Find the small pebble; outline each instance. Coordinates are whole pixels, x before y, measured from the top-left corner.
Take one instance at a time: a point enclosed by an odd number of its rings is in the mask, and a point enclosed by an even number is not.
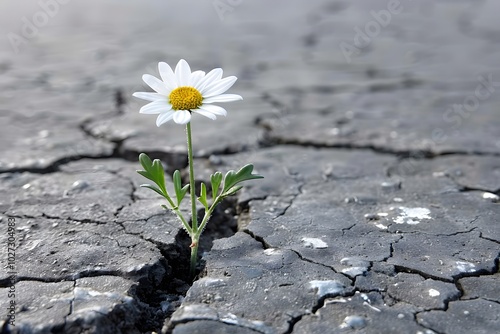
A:
[[[72,190],[81,190],[87,188],[90,184],[87,182],[83,180],[78,180],[74,182],[71,187]]]

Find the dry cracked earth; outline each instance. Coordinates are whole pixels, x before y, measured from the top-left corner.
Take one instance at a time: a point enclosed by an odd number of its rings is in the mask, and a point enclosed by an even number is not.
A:
[[[425,334],[496,333],[500,331],[500,283],[499,260],[500,228],[500,30],[498,1],[312,1],[234,1],[224,0],[183,2],[106,0],[93,2],[49,1],[0,3],[0,67],[0,169],[1,253],[0,285],[1,333],[267,333],[399,333]],[[244,101],[228,105],[228,117],[213,122],[202,117],[193,117],[197,181],[205,181],[214,170],[227,171],[251,162],[265,179],[250,182],[237,196],[221,204],[202,237],[202,261],[194,283],[187,275],[189,240],[172,213],[161,209],[162,199],[141,185],[137,156],[141,151],[161,160],[169,174],[180,168],[186,178],[187,161],[184,128],[173,123],[155,127],[154,117],[137,113],[143,102],[132,99],[132,92],[146,90],[140,79],[143,73],[157,74],[157,61],[175,63],[183,57],[196,69],[220,68],[239,79],[232,92],[243,95]],[[15,236],[15,251],[8,250],[11,235]]]

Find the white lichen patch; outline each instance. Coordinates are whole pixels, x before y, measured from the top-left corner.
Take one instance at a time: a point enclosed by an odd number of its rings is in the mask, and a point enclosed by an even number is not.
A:
[[[125,302],[132,302],[133,298],[117,292],[106,292],[102,293],[88,288],[83,288],[75,287],[74,292],[74,300],[92,300],[96,297],[102,296],[109,299],[114,300],[119,300]]]
[[[220,318],[221,321],[227,324],[237,325],[239,324],[239,320],[237,316],[236,315],[231,313],[228,313],[226,314]]]
[[[276,248],[267,248],[269,249],[265,249],[264,252],[265,255],[270,256],[280,254],[282,254],[282,251]]]
[[[500,197],[497,195],[493,193],[488,192],[484,192],[482,196],[483,199],[489,200],[495,203],[500,202]]]
[[[428,292],[430,297],[436,297],[440,295],[440,292],[437,290],[433,289],[429,289],[429,291]]]
[[[349,268],[345,268],[341,270],[342,272],[343,273],[351,277],[352,278],[357,276],[362,275],[367,271],[367,268],[365,267],[353,267]]]
[[[365,327],[366,327],[367,323],[366,319],[361,316],[353,315],[351,316],[347,316],[339,327],[339,328],[344,329],[348,328],[355,329],[361,329]]]
[[[319,299],[327,295],[337,295],[341,293],[344,289],[346,287],[341,283],[337,281],[333,280],[328,280],[322,281],[318,280],[314,280],[309,282],[309,287],[312,289],[318,291],[316,292]]]
[[[226,283],[224,279],[208,277],[203,277],[197,281],[198,283],[199,284],[205,287],[210,287],[212,288],[226,286]]]
[[[430,213],[431,213],[429,209],[425,208],[418,207],[414,208],[402,207],[398,207],[400,214],[396,217],[393,218],[393,222],[397,224],[404,224],[415,225],[420,223],[424,219],[431,219]]]
[[[364,274],[368,269],[370,265],[370,262],[366,260],[358,258],[345,257],[340,260],[341,265],[346,266],[350,266],[341,270],[342,272],[343,273],[353,278],[360,275]]]
[[[322,240],[318,238],[314,238],[304,237],[302,240],[304,247],[317,249],[321,249],[328,248],[328,244]]]
[[[374,225],[376,226],[376,227],[383,230],[387,230],[388,228],[388,226],[386,226],[380,223],[378,223]]]
[[[468,262],[461,261],[457,261],[455,262],[456,266],[456,269],[460,272],[465,272],[472,273],[476,271],[475,264]]]

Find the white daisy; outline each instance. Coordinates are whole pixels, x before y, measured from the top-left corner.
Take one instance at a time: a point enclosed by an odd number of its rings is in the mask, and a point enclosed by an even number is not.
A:
[[[242,100],[241,95],[231,94],[223,94],[234,84],[237,79],[234,75],[222,79],[223,70],[219,68],[214,69],[206,74],[202,71],[191,72],[189,64],[182,58],[178,63],[174,72],[168,64],[162,61],[158,64],[161,80],[149,74],[144,74],[142,78],[144,82],[152,88],[157,93],[147,92],[135,92],[133,96],[152,102],[144,106],[140,109],[140,113],[147,114],[159,114],[156,121],[157,127],[173,119],[176,124],[186,124],[190,122],[191,118],[191,113],[194,112],[209,118],[215,120],[217,116],[226,116],[227,112],[224,108],[211,104],[217,102],[228,102]]]

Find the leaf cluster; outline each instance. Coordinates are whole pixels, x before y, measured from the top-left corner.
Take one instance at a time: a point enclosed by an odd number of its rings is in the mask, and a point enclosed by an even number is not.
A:
[[[240,183],[250,180],[263,178],[263,176],[252,174],[254,167],[252,164],[247,164],[236,172],[233,170],[228,171],[224,176],[221,172],[216,172],[210,176],[211,195],[212,199],[210,205],[207,195],[207,187],[205,183],[201,183],[200,195],[197,199],[205,207],[205,217],[199,231],[203,229],[206,222],[217,204],[227,197],[233,195],[243,187]],[[176,170],[173,174],[173,181],[175,196],[175,202],[166,189],[165,182],[164,170],[160,160],[156,159],[152,161],[146,153],[140,153],[139,160],[144,170],[137,170],[139,174],[152,181],[155,185],[149,184],[142,184],[141,187],[145,187],[154,191],[166,199],[169,203],[171,207],[179,216],[185,225],[187,225],[179,210],[179,206],[189,190],[190,186],[189,184],[182,186],[180,171]],[[188,232],[198,233],[195,227],[186,226]]]
[[[166,199],[171,205],[173,209],[177,209],[184,198],[189,189],[189,184],[182,186],[180,171],[176,170],[173,174],[173,181],[176,200],[174,203],[168,192],[165,185],[164,169],[159,159],[152,161],[146,153],[140,153],[139,160],[144,170],[137,170],[138,173],[148,179],[154,182],[156,185],[146,184],[142,184],[141,187],[145,187],[154,191]]]
[[[247,164],[236,172],[232,170],[228,171],[225,176],[220,172],[216,172],[210,176],[210,181],[213,200],[219,202],[226,197],[233,195],[240,190],[243,186],[238,183],[250,180],[263,178],[263,176],[255,174],[252,174],[254,166],[251,164]],[[209,208],[207,200],[207,193],[205,184],[203,182],[201,185],[200,197],[198,199],[203,206],[207,209]]]

